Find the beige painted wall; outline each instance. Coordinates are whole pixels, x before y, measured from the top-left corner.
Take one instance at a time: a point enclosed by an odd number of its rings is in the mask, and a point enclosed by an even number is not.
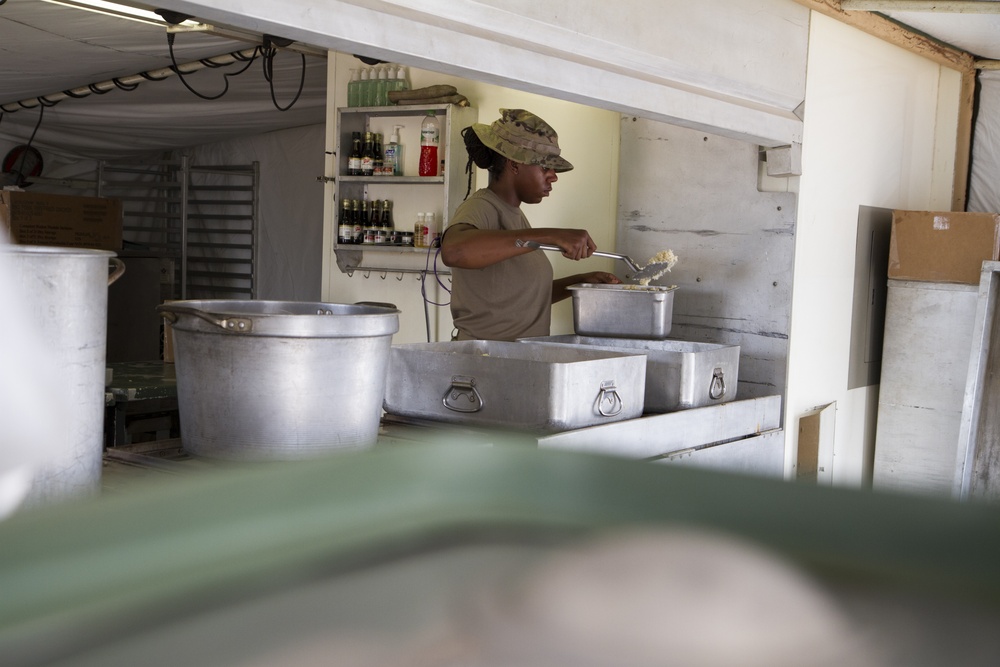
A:
[[[794,466],[799,418],[810,409],[836,401],[833,483],[857,487],[870,481],[878,386],[847,390],[858,206],[928,210],[949,210],[957,113],[958,74],[819,14],[812,13],[802,163],[800,179],[786,409],[786,473]]]
[[[619,115],[612,112],[501,87],[410,68],[411,85],[415,88],[438,83],[450,83],[466,96],[479,113],[479,121],[489,123],[499,116],[499,108],[526,108],[539,115],[556,128],[563,153],[575,166],[574,170],[560,175],[550,197],[537,205],[524,205],[525,212],[534,227],[587,228],[601,249],[614,249],[615,232]],[[405,275],[401,281],[391,274],[384,279],[379,275],[364,276],[360,271],[349,277],[337,268],[333,250],[335,223],[332,214],[333,185],[328,185],[324,219],[324,300],[346,303],[367,300],[395,303],[402,310],[400,331],[394,338],[395,343],[424,342],[428,340],[421,283],[414,275]],[[361,62],[349,55],[333,54],[330,69],[330,115],[339,106],[346,106],[346,85],[351,70]],[[621,270],[609,260],[596,258],[580,262],[569,261],[554,253],[548,253],[557,277],[592,270]],[[449,340],[451,333],[451,318],[447,307],[429,306],[432,340]],[[553,314],[553,333],[573,333],[571,302],[558,303]],[[450,296],[432,277],[425,282],[425,291],[431,301],[445,304]],[[414,159],[419,146],[408,145],[404,148],[409,159]],[[488,180],[485,171],[480,170],[477,179],[481,188]],[[414,256],[415,266],[424,267],[427,259]],[[468,154],[461,147],[459,152],[463,165]],[[328,151],[332,151],[333,137],[328,135]],[[326,175],[334,174],[331,160]],[[399,220],[396,224],[401,227],[410,222]]]

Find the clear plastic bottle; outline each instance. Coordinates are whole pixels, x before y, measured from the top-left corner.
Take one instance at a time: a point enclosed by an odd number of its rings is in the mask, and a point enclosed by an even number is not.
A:
[[[370,93],[369,68],[361,68],[360,77],[358,88],[358,106],[370,106]]]
[[[376,87],[376,94],[374,102],[375,106],[386,106],[388,103],[388,97],[387,97],[389,81],[388,76],[389,68],[388,64],[378,67],[378,73]]]
[[[428,111],[421,125],[421,150],[419,162],[419,177],[438,176],[438,150],[440,138],[440,126],[434,111]]]
[[[348,84],[347,93],[347,105],[350,107],[355,107],[360,106],[360,82],[358,72],[356,68],[350,70],[351,74],[351,78]]]
[[[410,88],[405,68],[403,66],[399,66],[396,71],[394,84],[391,90],[400,91],[410,90]]]
[[[425,213],[421,212],[417,212],[417,220],[414,225],[413,242],[414,247],[424,247]]]
[[[395,125],[388,144],[384,147],[384,166],[386,175],[399,176],[403,175],[402,167],[403,163],[403,147],[399,142],[399,130],[403,127],[400,125]]]

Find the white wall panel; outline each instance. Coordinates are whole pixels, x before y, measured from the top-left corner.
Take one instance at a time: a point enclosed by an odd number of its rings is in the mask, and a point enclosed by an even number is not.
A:
[[[951,195],[951,174],[934,167],[942,145],[954,152],[957,98],[944,104],[959,74],[823,16],[812,15],[807,87],[807,106],[799,196],[785,433],[789,440],[789,469],[792,465],[797,417],[815,406],[837,401],[834,483],[856,486],[866,483],[875,441],[870,412],[875,402],[868,395],[876,386],[847,390],[858,212],[860,205],[921,210],[948,205]]]
[[[697,3],[644,0],[625,9],[619,4],[596,1],[535,3],[522,0],[511,3],[462,2],[439,0],[328,0],[320,4],[309,0],[218,0],[214,2],[166,0],[159,5],[191,14],[205,20],[276,35],[346,53],[358,53],[443,73],[685,126],[766,145],[782,145],[801,140],[801,121],[794,112],[803,99],[804,77],[801,67],[807,47],[808,9],[788,0],[709,0]]]

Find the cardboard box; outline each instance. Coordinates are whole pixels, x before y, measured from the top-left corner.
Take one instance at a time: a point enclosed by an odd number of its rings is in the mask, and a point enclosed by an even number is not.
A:
[[[894,279],[979,285],[983,261],[1000,259],[1000,214],[986,213],[936,212],[894,210],[891,229],[888,266],[888,277]]]
[[[0,192],[0,223],[5,225],[14,242],[24,245],[38,245],[89,248],[118,251],[122,249],[123,211],[120,199],[46,194],[9,190]]]

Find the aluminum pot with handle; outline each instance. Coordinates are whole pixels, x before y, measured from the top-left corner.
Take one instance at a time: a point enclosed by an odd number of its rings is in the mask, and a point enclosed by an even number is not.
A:
[[[172,324],[182,447],[192,455],[225,460],[256,461],[298,460],[342,450],[369,447],[377,440],[392,335],[398,331],[398,311],[390,304],[382,305],[250,300],[191,300],[167,302],[157,308]]]
[[[0,339],[5,348],[0,356],[2,378],[0,422],[0,472],[17,466],[24,472],[23,505],[52,504],[95,494],[100,491],[104,432],[108,286],[122,275],[126,268],[113,251],[66,247],[19,245],[0,242],[0,261],[4,294],[11,299],[4,308],[5,330]],[[7,494],[11,489],[0,488],[0,493]],[[29,396],[29,404],[18,402]]]

